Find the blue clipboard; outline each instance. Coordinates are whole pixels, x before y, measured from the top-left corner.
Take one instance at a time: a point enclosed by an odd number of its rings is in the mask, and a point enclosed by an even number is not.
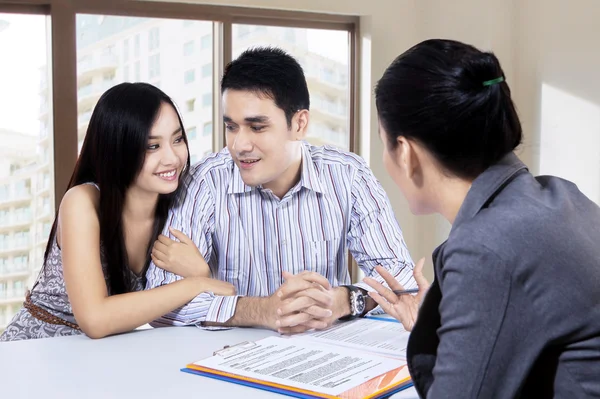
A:
[[[306,399],[323,399],[319,397],[307,394],[270,386],[244,380],[237,379],[225,376],[200,371],[187,368],[182,368],[181,371],[191,374],[203,376],[215,379],[250,387],[272,392],[295,398]],[[411,381],[403,385],[399,386],[381,394],[372,399],[384,399],[394,394],[413,386],[413,382]]]

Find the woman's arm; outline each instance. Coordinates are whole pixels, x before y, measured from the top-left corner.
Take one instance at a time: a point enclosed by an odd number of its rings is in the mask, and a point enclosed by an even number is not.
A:
[[[64,197],[59,210],[59,235],[57,239],[61,245],[65,285],[75,318],[83,332],[91,338],[99,338],[118,333],[129,331],[150,322],[187,303],[202,292],[210,291],[222,295],[232,295],[236,292],[231,284],[202,277],[192,277],[150,290],[109,296],[100,260],[100,229],[95,202],[98,194],[92,186],[77,186],[68,191]]]

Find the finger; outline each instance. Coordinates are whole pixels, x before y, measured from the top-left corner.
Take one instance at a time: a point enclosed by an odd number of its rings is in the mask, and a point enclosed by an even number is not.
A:
[[[308,314],[312,316],[317,319],[324,319],[328,318],[332,316],[332,310],[315,305],[313,305],[303,310],[303,312]]]
[[[195,244],[187,235],[180,231],[169,226],[169,230],[171,234],[175,237],[181,242],[187,244]]]
[[[393,317],[400,322],[407,331],[411,331],[412,327],[414,324],[414,319],[412,316],[412,312],[404,307],[400,309],[398,305],[394,306],[388,303],[385,299],[375,292],[369,292],[369,294],[381,307],[385,313]]]
[[[153,251],[154,250],[161,252],[165,254],[168,252],[168,246],[159,241],[156,241],[153,247]]]
[[[389,303],[394,304],[398,301],[398,296],[391,290],[380,283],[376,280],[372,278],[366,277],[363,281],[374,289],[379,294],[386,299]]]
[[[281,317],[276,321],[276,326],[279,328],[292,327],[303,324],[312,318],[314,318],[309,314],[302,312],[297,313]]]
[[[283,271],[282,273],[282,277],[287,281],[289,279],[293,278],[294,276],[293,274],[286,271]]]
[[[370,291],[368,294],[383,310],[386,313],[395,317],[396,312],[395,311],[392,305],[383,297],[376,292]]]
[[[304,326],[309,328],[307,329],[311,329],[322,330],[328,327],[329,327],[330,323],[329,324],[326,320],[318,319],[312,319],[302,324]]]
[[[174,243],[176,242],[172,240],[164,235],[163,236],[162,234],[158,236],[158,241],[162,243],[167,246],[169,246]]]
[[[278,295],[282,298],[286,298],[291,296],[302,290],[308,289],[312,287],[317,284],[324,288],[324,289],[329,290],[330,288],[329,282],[322,276],[313,272],[308,273],[296,275],[287,279],[284,285],[281,286]]]
[[[424,276],[422,272],[425,262],[425,258],[421,258],[417,263],[413,271],[413,275],[417,284],[419,288],[419,294],[426,292],[429,288],[430,287],[430,283],[428,281]]]
[[[304,297],[300,297],[282,305],[277,312],[280,317],[294,314],[298,312],[303,312],[317,318],[324,318],[332,316],[332,311],[329,307],[325,307],[318,304],[312,298]]]
[[[165,263],[156,257],[151,252],[151,258],[155,265],[160,268],[163,269],[165,269]]]
[[[311,297],[304,297],[295,298],[284,301],[282,305],[277,309],[277,314],[280,316],[285,316],[296,313],[305,309],[315,304],[315,301]]]
[[[334,299],[331,291],[324,290],[321,286],[317,286],[313,284],[312,286],[305,290],[296,293],[295,298],[306,297],[312,299],[315,303],[327,308],[332,308]]]
[[[153,249],[151,252],[151,256],[153,256],[157,259],[163,262],[166,262],[168,259],[168,255],[153,248]]]
[[[236,290],[233,285],[227,282],[209,278],[202,278],[203,286],[203,291],[210,291],[217,295],[224,296],[231,296],[236,294]]]
[[[393,290],[402,290],[404,289],[403,285],[399,283],[396,279],[388,270],[381,266],[377,266],[375,269],[380,275],[384,280],[389,287]]]
[[[295,297],[299,293],[305,290],[312,288],[312,283],[299,279],[294,278],[286,281],[279,289],[277,293],[278,297],[282,300],[291,299]]]
[[[282,272],[282,275],[284,278],[286,280],[295,276],[306,275],[304,274],[311,273],[311,272],[307,270],[305,270],[295,275],[289,272],[285,271]]]
[[[305,325],[296,325],[298,326],[282,328],[278,328],[278,331],[280,334],[289,335],[302,333],[307,331],[311,328]]]
[[[315,272],[308,271],[304,271],[296,275],[292,275],[287,272],[283,272],[284,277],[286,275],[289,277],[285,279],[289,280],[293,278],[300,279],[321,285],[326,289],[330,289],[331,287],[329,281],[323,276]]]

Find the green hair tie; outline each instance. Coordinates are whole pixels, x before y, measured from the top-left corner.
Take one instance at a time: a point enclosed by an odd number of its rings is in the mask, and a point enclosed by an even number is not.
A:
[[[500,77],[498,78],[486,81],[483,82],[483,86],[490,86],[495,84],[500,83],[504,81],[504,77]]]

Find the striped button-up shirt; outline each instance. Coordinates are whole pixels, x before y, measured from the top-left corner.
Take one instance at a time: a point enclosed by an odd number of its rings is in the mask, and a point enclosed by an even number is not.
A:
[[[407,288],[417,287],[412,275],[413,264],[386,194],[364,160],[356,155],[333,148],[313,146],[303,142],[301,176],[299,181],[282,199],[278,198],[268,189],[246,186],[227,149],[207,157],[191,168],[184,201],[170,211],[163,234],[169,235],[168,226],[182,231],[192,239],[208,262],[213,276],[233,284],[239,295],[224,297],[206,293],[159,319],[154,324],[187,325],[208,322],[225,322],[234,316],[238,296],[262,297],[272,295],[283,282],[282,271],[294,274],[307,270],[324,275],[333,286],[350,284],[347,252],[348,248],[365,275],[383,281],[374,268],[381,264]],[[182,278],[157,267],[152,262],[147,273],[147,289],[173,282]],[[357,283],[360,287],[371,290],[364,283]]]

